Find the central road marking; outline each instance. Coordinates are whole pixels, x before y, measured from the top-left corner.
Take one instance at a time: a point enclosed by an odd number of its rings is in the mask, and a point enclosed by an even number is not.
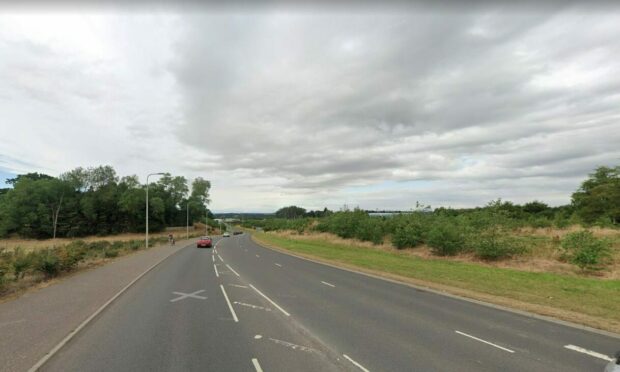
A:
[[[231,286],[241,288],[247,288],[249,287],[241,285],[233,284],[229,284],[229,286]]]
[[[263,371],[257,359],[255,358],[253,358],[252,361],[254,367],[256,371],[257,372],[263,372]]]
[[[219,258],[221,262],[225,262],[224,261],[220,255],[218,253],[218,258]]]
[[[213,254],[212,257],[213,262],[215,262],[215,257]]]
[[[270,312],[271,310],[271,309],[260,306],[255,305],[251,304],[249,304],[241,302],[235,301],[234,303],[242,306],[249,307],[255,309],[264,310]]]
[[[291,315],[273,301],[268,297],[256,288],[251,284],[249,284],[249,286],[266,299],[283,313],[287,316],[289,316]]]
[[[468,334],[455,330],[456,333],[464,336],[492,346],[502,350],[506,351],[510,353],[514,353],[514,351],[495,344],[487,341]]]
[[[226,265],[235,275],[239,277],[240,275],[233,269],[227,264]]]
[[[363,371],[365,372],[369,372],[369,370],[364,367],[360,364],[345,354],[343,354],[343,357],[350,361],[352,363]]]
[[[219,277],[219,273],[217,269],[217,267],[214,263],[214,266],[216,277]]]
[[[601,359],[608,361],[612,361],[613,359],[606,355],[596,352],[583,348],[571,344],[563,346],[567,349],[568,349],[582,353]]]
[[[321,281],[321,283],[328,286],[336,288],[334,287],[336,286],[332,284],[324,281]]]
[[[192,293],[174,292],[171,293],[175,294],[180,296],[178,297],[170,300],[170,302],[174,302],[186,299],[187,298],[192,298],[204,300],[208,297],[198,296],[197,294],[206,291],[203,289],[199,290]]]
[[[269,340],[277,344],[290,348],[294,350],[299,350],[301,351],[313,353],[313,352],[318,353],[317,351],[309,347],[299,345],[285,341],[280,340],[272,338],[269,338]]]
[[[223,286],[224,285],[220,285],[221,289],[229,308],[235,322],[238,322],[238,319],[233,307],[232,306],[230,302],[226,292]]]
[[[278,263],[275,263],[276,266],[281,267],[282,267],[282,265]]]
[[[260,257],[257,253],[256,256],[258,259]]]

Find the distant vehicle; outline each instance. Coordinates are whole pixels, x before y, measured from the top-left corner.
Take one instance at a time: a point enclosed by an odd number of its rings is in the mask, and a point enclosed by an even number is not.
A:
[[[223,237],[230,237],[230,233],[228,232],[224,232],[223,235]]]
[[[197,248],[205,247],[206,248],[211,248],[212,246],[212,241],[211,237],[207,236],[202,236],[197,242]]]
[[[604,371],[605,372],[620,372],[620,351],[618,351],[615,356],[615,357],[606,367]]]
[[[234,230],[233,235],[239,235],[244,233],[241,231],[235,231]]]

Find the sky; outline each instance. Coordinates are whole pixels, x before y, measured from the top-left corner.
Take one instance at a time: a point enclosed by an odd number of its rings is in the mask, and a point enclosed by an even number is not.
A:
[[[190,10],[149,7],[135,9],[5,8],[0,13],[0,188],[5,177],[33,171],[56,175],[79,166],[112,165],[120,175],[137,174],[143,182],[149,172],[167,172],[192,179],[199,176],[211,180],[212,211],[271,212],[290,203],[310,209],[359,206],[368,209],[411,209],[418,202],[435,207],[473,207],[498,198],[521,203],[537,199],[554,206],[569,203],[571,194],[595,167],[620,165],[620,8],[582,6],[519,8],[480,3],[476,7],[455,9],[414,7],[352,8],[273,7],[216,9],[194,7]]]

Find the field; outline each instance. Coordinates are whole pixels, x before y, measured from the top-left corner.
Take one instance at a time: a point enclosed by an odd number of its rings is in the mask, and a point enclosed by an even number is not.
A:
[[[620,309],[617,299],[620,292],[620,280],[580,275],[571,265],[560,269],[555,268],[549,273],[549,268],[517,263],[510,267],[509,261],[493,262],[482,262],[466,256],[440,258],[424,254],[424,248],[397,250],[386,244],[376,245],[337,238],[330,234],[301,234],[289,232],[254,233],[256,240],[266,245],[283,249],[302,255],[396,279],[442,290],[456,294],[571,321],[611,331],[620,332]],[[522,232],[526,238],[542,247],[552,244],[556,236],[554,231],[537,230],[529,233]],[[524,262],[539,262],[552,253],[549,249],[533,249],[530,258],[523,257]],[[615,231],[599,231],[599,234],[610,235],[615,239],[615,251],[616,263],[608,276],[617,276],[618,236]]]

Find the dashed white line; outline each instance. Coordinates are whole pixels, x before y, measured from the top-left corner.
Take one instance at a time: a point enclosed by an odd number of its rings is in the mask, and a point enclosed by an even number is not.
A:
[[[514,351],[487,341],[468,334],[455,330],[456,333],[470,338],[489,345],[508,352],[513,353],[514,353]]]
[[[219,277],[219,273],[217,269],[217,267],[214,263],[214,266],[216,277]]]
[[[266,299],[283,313],[287,316],[289,316],[291,315],[287,312],[277,304],[264,294],[256,288],[251,284],[249,284],[249,286]]]
[[[567,349],[568,349],[582,353],[601,359],[608,361],[612,361],[613,359],[608,356],[607,355],[596,352],[570,344],[563,346]]]
[[[247,288],[249,287],[241,285],[233,284],[229,284],[229,286],[231,286],[241,288]]]
[[[240,275],[231,267],[227,264],[226,265],[236,276],[240,277]]]
[[[282,265],[278,263],[275,263],[276,266],[281,267],[282,267]]]
[[[336,288],[334,287],[336,286],[332,284],[324,281],[321,281],[321,283],[328,286]]]
[[[257,253],[256,256],[258,259],[260,257]]]
[[[350,361],[352,363],[360,369],[365,372],[369,372],[369,370],[364,367],[360,364],[345,354],[343,354],[343,357]]]
[[[221,262],[225,262],[224,261],[220,255],[218,253],[218,258],[219,258]]]
[[[230,302],[226,292],[223,286],[224,285],[220,285],[221,289],[227,303],[231,313],[235,322],[238,322],[238,319],[236,314]]]
[[[263,371],[257,359],[255,358],[253,358],[252,361],[254,367],[256,371],[257,372],[263,372]]]
[[[213,254],[212,257],[213,262],[215,262],[215,257]]]

